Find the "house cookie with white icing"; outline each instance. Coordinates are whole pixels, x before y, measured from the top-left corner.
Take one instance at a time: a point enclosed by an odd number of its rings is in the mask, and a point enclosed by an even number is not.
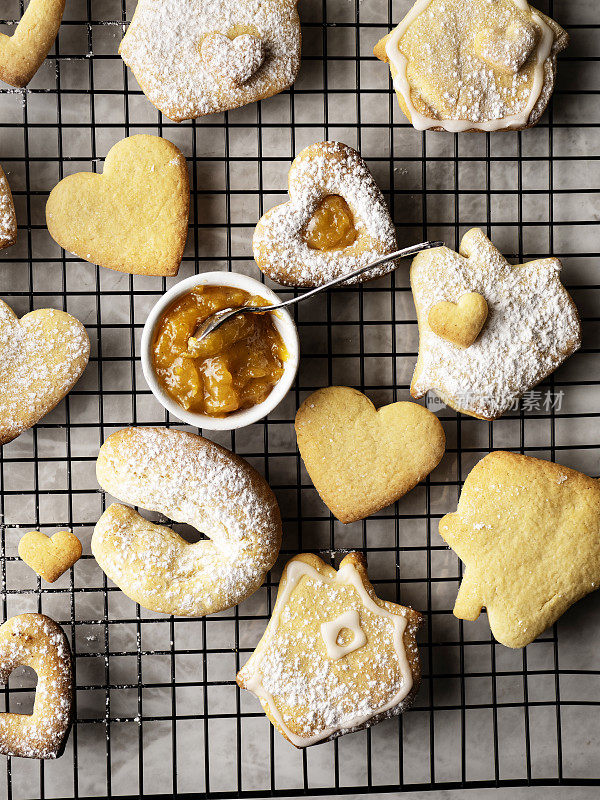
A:
[[[253,237],[254,257],[260,269],[273,280],[281,284],[298,287],[314,287],[353,271],[397,250],[395,229],[382,193],[360,155],[352,148],[340,142],[327,141],[316,143],[302,150],[293,161],[288,176],[290,201],[269,210],[258,222]],[[393,260],[371,270],[348,282],[355,283],[379,277],[393,270],[396,264]]]
[[[389,64],[400,107],[417,130],[476,131],[519,130],[536,125],[543,113],[554,90],[557,55],[568,45],[568,35],[556,22],[530,6],[526,0],[417,0],[403,21],[374,47],[374,56]]]
[[[289,88],[295,81],[300,65],[301,31],[295,0],[153,0],[140,0],[130,26],[120,45],[119,52],[126,64],[130,67],[146,96],[164,115],[177,122],[231,109],[267,98]]]
[[[412,397],[419,398],[434,389],[446,404],[457,411],[483,420],[494,420],[512,408],[520,397],[554,371],[563,361],[581,346],[580,323],[576,307],[560,280],[561,262],[553,257],[512,266],[502,255],[480,229],[471,229],[462,239],[458,253],[443,246],[418,254],[412,263],[410,275],[419,329],[419,354],[411,386]]]
[[[266,631],[251,657],[238,674],[237,683],[257,696],[271,722],[292,744],[299,748],[331,740],[343,734],[369,727],[385,718],[400,714],[410,706],[419,688],[421,674],[415,634],[423,619],[417,611],[378,598],[368,578],[363,555],[353,552],[344,557],[337,571],[313,554],[298,554],[287,563],[280,582],[276,604]]]

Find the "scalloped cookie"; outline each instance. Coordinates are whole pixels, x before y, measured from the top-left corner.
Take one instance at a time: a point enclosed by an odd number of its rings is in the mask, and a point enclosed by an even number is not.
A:
[[[65,6],[65,0],[30,0],[30,1],[11,37],[0,32],[0,79],[13,86],[19,88],[26,86],[31,80],[45,59],[57,36]]]
[[[14,244],[17,239],[17,223],[14,205],[12,195],[8,181],[2,167],[0,167],[0,250],[8,247]]]
[[[384,719],[402,713],[412,704],[420,683],[420,667],[415,635],[423,617],[416,611],[378,598],[368,578],[364,557],[358,553],[350,553],[341,561],[338,572],[315,555],[299,554],[287,563],[280,582],[275,607],[266,631],[250,658],[238,674],[237,683],[257,696],[271,722],[287,740],[299,748],[331,740],[343,734],[367,728]]]
[[[568,35],[557,23],[530,6],[526,0],[417,0],[403,21],[374,47],[375,56],[389,64],[400,107],[417,130],[476,131],[518,130],[535,125],[543,114],[554,89],[557,56],[568,44]]]

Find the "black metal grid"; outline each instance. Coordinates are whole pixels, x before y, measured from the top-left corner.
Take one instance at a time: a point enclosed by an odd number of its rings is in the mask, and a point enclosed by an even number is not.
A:
[[[77,686],[76,722],[65,755],[56,763],[6,759],[6,797],[144,796],[201,793],[214,797],[375,792],[443,788],[600,783],[595,732],[600,665],[585,643],[594,640],[597,597],[584,601],[537,643],[515,653],[493,643],[486,621],[465,625],[450,614],[461,567],[436,534],[437,519],[455,506],[461,482],[473,464],[490,449],[502,447],[548,457],[598,476],[600,444],[597,359],[598,285],[592,224],[597,215],[600,124],[597,113],[600,10],[585,0],[549,0],[537,4],[564,24],[574,41],[562,59],[553,107],[534,132],[488,135],[419,134],[407,125],[390,90],[385,67],[370,56],[371,46],[403,16],[411,2],[307,0],[300,7],[303,26],[303,68],[295,88],[277,98],[231,113],[176,126],[153,109],[116,53],[134,5],[123,0],[90,0],[69,4],[54,51],[25,92],[0,87],[0,158],[15,194],[20,242],[0,259],[0,295],[20,313],[47,305],[67,309],[86,323],[94,346],[88,372],[60,408],[1,452],[2,617],[26,610],[42,610],[61,622],[74,646]],[[180,276],[212,268],[256,272],[249,245],[254,224],[264,210],[285,197],[287,166],[300,147],[322,138],[337,138],[359,147],[387,194],[402,243],[438,237],[455,246],[468,226],[481,225],[503,251],[520,261],[554,253],[564,260],[564,279],[583,313],[584,349],[551,379],[547,388],[565,391],[564,408],[532,413],[523,409],[492,425],[441,412],[449,446],[444,462],[421,487],[378,516],[345,528],[333,520],[316,496],[296,451],[292,425],[295,410],[308,391],[333,382],[353,384],[381,403],[405,398],[416,354],[416,325],[405,271],[359,288],[338,290],[310,309],[296,309],[304,357],[295,389],[273,417],[246,430],[213,438],[244,455],[264,473],[281,500],[285,536],[281,558],[264,588],[240,608],[198,621],[148,614],[110,586],[90,555],[88,539],[105,501],[92,475],[98,445],[123,424],[172,424],[151,397],[139,369],[138,342],[147,309],[172,281],[121,276],[82,263],[54,246],[45,229],[43,211],[48,192],[63,175],[83,169],[100,170],[108,148],[123,136],[142,131],[158,133],[176,142],[189,160],[192,194],[189,243]],[[271,610],[281,566],[291,554],[305,549],[333,559],[348,547],[362,549],[368,556],[371,576],[381,596],[415,605],[428,616],[421,644],[424,680],[414,711],[400,719],[304,752],[296,752],[273,731],[254,701],[235,687],[234,676],[262,633]],[[34,579],[15,554],[19,536],[31,527],[51,531],[67,526],[83,538],[84,558],[53,587]],[[20,18],[24,0],[2,0],[0,15],[8,29]],[[24,678],[4,692],[8,709],[32,691]]]

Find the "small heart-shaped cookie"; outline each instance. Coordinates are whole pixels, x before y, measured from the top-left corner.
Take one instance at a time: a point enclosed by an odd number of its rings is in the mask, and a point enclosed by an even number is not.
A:
[[[65,0],[31,0],[12,36],[0,33],[0,79],[16,87],[25,87],[38,70],[49,51],[58,33],[65,5]]]
[[[243,34],[232,39],[220,33],[214,33],[205,37],[201,45],[201,56],[206,65],[212,72],[235,84],[241,85],[256,73],[265,60],[265,53],[261,39],[253,35]]]
[[[480,57],[494,68],[510,74],[515,74],[519,72],[532,53],[537,43],[538,32],[536,27],[523,21],[510,22],[507,28],[487,28],[476,35],[474,42],[475,50]]]
[[[0,301],[0,445],[7,443],[35,424],[58,404],[73,387],[83,372],[89,360],[90,344],[85,328],[78,320],[65,312],[53,309],[36,310],[19,319],[5,302]]]
[[[335,516],[344,523],[360,520],[391,504],[409,491],[437,466],[445,451],[445,436],[440,421],[423,406],[408,402],[398,402],[376,409],[366,396],[352,388],[331,386],[314,392],[303,403],[297,413],[295,423],[298,446],[306,468],[320,496]]]
[[[0,166],[0,250],[10,246],[16,242],[17,234],[17,224],[14,206],[11,191],[6,176]]]
[[[37,531],[31,531],[23,536],[19,542],[18,553],[21,559],[35,572],[48,582],[53,583],[65,572],[78,561],[82,553],[82,546],[80,541],[71,531],[59,531],[51,537]]]
[[[172,276],[178,273],[187,237],[189,205],[189,181],[185,158],[176,146],[161,137],[141,134],[124,139],[113,146],[106,157],[103,174],[79,173],[64,178],[51,192],[46,207],[46,219],[49,232],[59,245],[85,260],[112,269],[133,274]]]
[[[71,665],[71,653],[68,640],[59,625],[47,616],[36,613],[24,613],[9,619],[0,626],[0,681],[6,683],[12,671],[19,666],[31,667],[38,674],[34,705],[32,714],[0,713],[0,751],[3,755],[41,759],[54,759],[62,754],[72,722],[73,679]]]
[[[431,329],[434,333],[462,349],[468,348],[475,342],[485,323],[488,315],[488,306],[484,297],[480,293],[473,292],[462,295],[457,303],[442,301],[434,305],[429,311],[428,322]]]

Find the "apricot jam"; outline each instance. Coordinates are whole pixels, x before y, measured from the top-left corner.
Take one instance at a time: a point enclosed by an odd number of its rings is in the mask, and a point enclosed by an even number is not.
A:
[[[326,195],[308,223],[305,230],[305,240],[311,249],[324,250],[336,250],[352,245],[358,236],[354,223],[352,212],[345,200],[339,195]]]
[[[152,348],[152,359],[155,372],[161,386],[181,407],[189,411],[222,418],[235,411],[251,407],[264,401],[283,374],[284,363],[288,355],[282,339],[276,328],[271,313],[238,315],[200,342],[193,338],[198,326],[213,313],[219,310],[247,305],[269,305],[267,300],[236,288],[221,286],[198,286],[175,301],[164,313],[156,326]]]

